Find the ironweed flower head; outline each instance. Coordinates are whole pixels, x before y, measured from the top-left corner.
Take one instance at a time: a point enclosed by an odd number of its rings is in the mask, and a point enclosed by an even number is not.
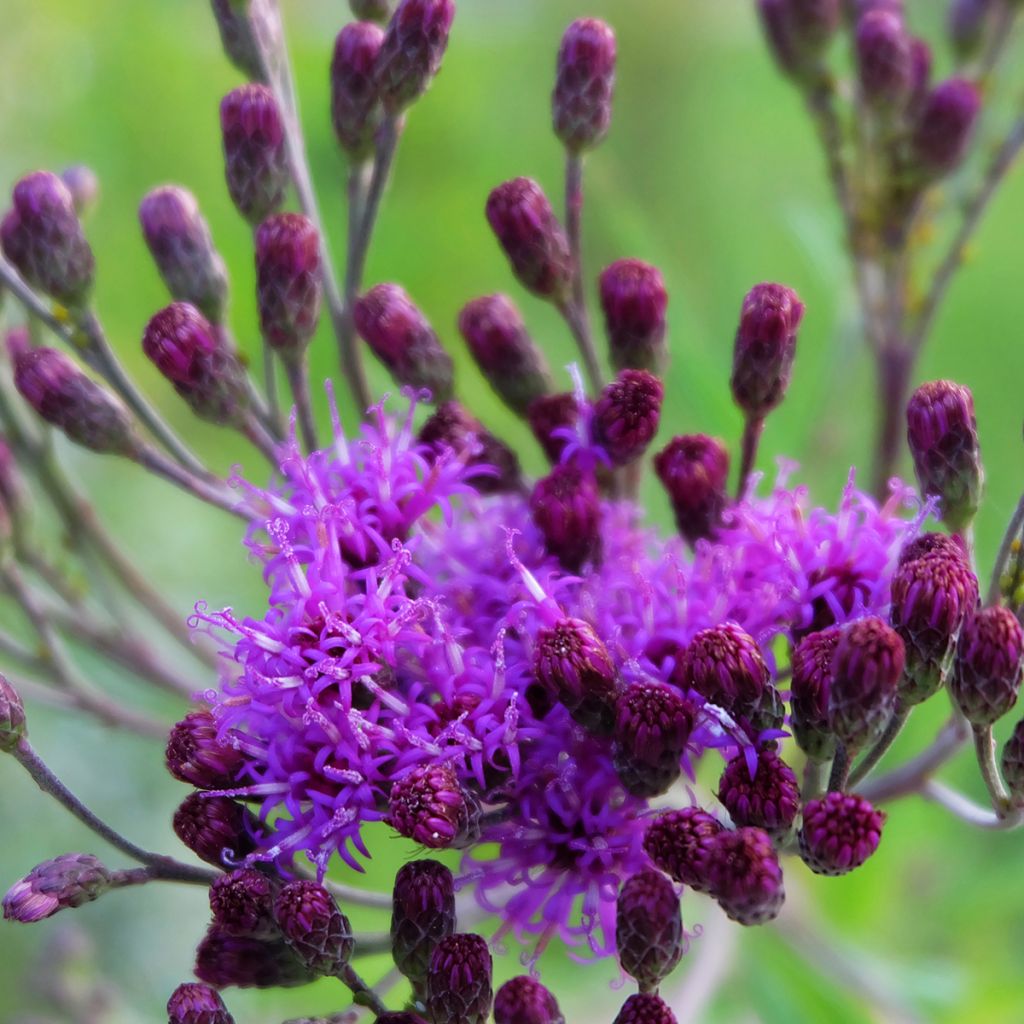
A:
[[[996,606],[983,609],[968,619],[961,632],[954,671],[950,679],[950,692],[964,715],[974,726],[983,728],[992,724],[1013,708],[1019,694],[1024,666],[1024,631],[1014,613],[1007,608]]]
[[[172,994],[167,1004],[168,1024],[234,1024],[234,1019],[228,1011],[219,994],[209,986],[198,983],[186,983],[179,986]]]
[[[633,876],[624,883],[618,894],[616,937],[618,957],[623,970],[636,980],[643,992],[656,991],[661,982],[676,968],[685,950],[686,939],[681,914],[679,897],[672,882],[660,871],[648,870]]]
[[[556,82],[552,99],[554,131],[570,152],[576,153],[596,146],[604,139],[610,127],[615,76],[616,42],[614,33],[610,26],[598,19],[588,18],[575,21],[566,29],[557,58]]]
[[[612,1024],[678,1024],[677,1018],[669,1006],[658,995],[647,993],[638,993],[629,997],[623,1005]]]
[[[492,983],[492,958],[485,939],[476,934],[454,934],[443,939],[434,951],[428,976],[426,1006],[433,1019],[458,1024],[485,1024],[490,1014],[493,996]]]
[[[666,332],[667,291],[660,270],[637,259],[623,259],[610,264],[600,275],[599,291],[613,365],[619,370],[631,368],[657,373],[663,370],[667,361]]]
[[[729,917],[743,925],[763,924],[775,918],[781,909],[785,896],[782,873],[774,846],[767,833],[757,828],[746,827],[735,830],[723,830],[712,841],[709,847],[707,864],[708,890]]]
[[[613,465],[620,466],[628,464],[641,456],[654,438],[659,425],[664,388],[660,380],[646,370],[623,370],[616,379],[605,387],[594,406],[593,419],[594,439],[606,452]]]
[[[679,882],[697,891],[706,891],[710,883],[708,871],[709,857],[713,842],[724,828],[717,818],[698,807],[688,807],[661,814],[648,825],[644,837],[644,849],[655,865]]]
[[[354,939],[350,923],[326,888],[319,883],[311,880],[292,881],[282,888],[274,903],[274,917],[285,939],[313,975],[337,976],[348,962],[354,949]]]
[[[799,836],[800,856],[815,873],[827,875],[842,875],[862,865],[878,848],[886,815],[876,810],[864,797],[836,792],[829,792],[819,799],[808,802],[803,809],[803,822]]]
[[[510,979],[501,986],[495,996],[493,1011],[495,1024],[565,1024],[564,1019],[555,996],[533,976],[522,975]]]
[[[947,18],[947,28],[949,37],[955,51],[961,60],[967,60],[974,56],[982,44],[989,21],[997,5],[990,0],[953,0],[949,7]]]
[[[216,722],[209,710],[192,711],[171,729],[165,753],[167,767],[174,777],[199,789],[211,790],[231,787],[244,762],[244,755],[237,749],[221,740]]]
[[[232,200],[241,215],[252,225],[256,225],[278,210],[283,202],[290,179],[290,171],[286,153],[282,118],[270,88],[261,84],[248,84],[230,91],[221,102],[220,115],[227,187]]]
[[[0,752],[13,752],[27,735],[27,721],[21,697],[4,675],[0,673]]]
[[[439,862],[430,860],[418,860],[404,865],[395,876],[391,925],[392,954],[396,965],[403,975],[411,980],[421,982],[426,979],[434,950],[441,941],[454,933],[456,920],[455,911],[454,879],[450,870]]]
[[[331,68],[331,110],[333,126],[340,145],[354,162],[364,161],[372,154],[376,135],[382,120],[382,113],[375,75],[377,59],[384,40],[384,31],[378,26],[367,21],[349,23],[339,33],[336,39]]]
[[[512,449],[489,431],[458,402],[446,401],[441,404],[424,424],[419,433],[420,440],[438,456],[447,451],[466,461],[467,465],[474,468],[474,485],[481,495],[517,491],[522,485],[519,461]]]
[[[3,919],[24,923],[33,923],[49,917],[62,910],[76,908],[97,899],[111,888],[113,881],[111,873],[96,857],[86,854],[65,854],[36,866],[28,875],[13,886],[2,899]]]
[[[927,178],[939,178],[955,170],[965,157],[972,141],[981,105],[981,96],[976,86],[963,78],[953,78],[939,84],[925,97],[911,140],[912,159],[917,170]]]
[[[679,531],[691,545],[714,537],[727,501],[727,489],[729,470],[729,454],[723,443],[718,439],[702,435],[677,436],[654,458],[654,468],[670,499]]]
[[[440,69],[455,13],[455,0],[401,0],[390,20],[376,63],[376,81],[381,98],[388,113],[393,116],[397,115],[425,92]]]
[[[753,826],[763,829],[772,836],[784,837],[794,825],[800,806],[800,789],[795,773],[773,750],[762,749],[757,752],[756,770],[752,773],[746,756],[741,753],[728,762],[719,782],[718,796],[736,826]]]

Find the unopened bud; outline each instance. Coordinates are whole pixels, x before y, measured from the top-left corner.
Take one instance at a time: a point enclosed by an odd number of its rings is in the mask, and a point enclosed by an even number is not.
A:
[[[434,952],[428,977],[426,1006],[432,1019],[450,1024],[487,1024],[493,998],[492,981],[493,962],[486,940],[476,934],[454,934],[441,941]]]
[[[819,799],[809,801],[804,808],[799,840],[801,858],[815,873],[834,876],[844,874],[862,865],[878,848],[886,814],[876,810],[864,797],[838,792],[829,792]]]
[[[376,63],[384,38],[384,31],[378,26],[365,21],[359,21],[345,26],[336,38],[330,73],[332,123],[340,145],[354,162],[364,161],[373,152],[375,135],[381,123],[382,116],[375,75]]]
[[[519,490],[522,484],[519,462],[515,452],[488,430],[460,404],[453,400],[441,404],[420,429],[419,439],[436,456],[449,449],[473,468],[472,482],[475,489],[482,494],[506,493]]]
[[[951,694],[966,718],[977,728],[991,726],[1015,705],[1020,691],[1024,661],[1024,631],[1015,615],[1007,608],[996,606],[983,609],[967,621],[961,632],[954,671],[950,680]]]
[[[198,983],[181,984],[174,992],[167,1003],[168,1024],[234,1024],[234,1019],[228,1011],[219,994],[209,986]]]
[[[478,811],[474,801],[462,786],[452,764],[447,761],[417,767],[393,784],[389,799],[389,823],[400,834],[428,848],[440,849],[463,846],[475,828]]]
[[[616,944],[619,961],[624,971],[637,981],[642,992],[656,991],[662,981],[678,964],[685,949],[685,936],[680,908],[680,900],[672,883],[659,871],[648,870],[632,876],[623,885],[618,895],[616,919]]]
[[[27,721],[21,697],[4,675],[0,673],[0,752],[10,753],[17,749],[22,740],[27,736]]]
[[[252,936],[234,935],[213,924],[196,950],[195,974],[202,981],[216,988],[233,986],[243,988],[264,988],[291,987],[308,984],[315,978],[300,958],[282,938],[266,939]]]
[[[786,16],[791,40],[798,53],[805,59],[812,59],[821,55],[839,28],[841,15],[840,0],[786,0]]]
[[[270,937],[276,935],[278,929],[273,917],[274,889],[270,877],[256,868],[242,868],[217,877],[211,885],[209,892],[209,900],[214,922],[219,927],[231,934]]]
[[[223,319],[228,289],[227,273],[223,260],[214,247],[209,228],[192,193],[175,186],[163,186],[149,192],[140,205],[139,216],[145,240],[165,284],[174,299],[188,302],[197,307],[211,322],[220,323]]]
[[[1011,735],[1004,745],[1001,758],[1001,770],[1004,780],[1012,798],[1016,804],[1024,803],[1024,720],[1017,723]]]
[[[201,859],[217,867],[222,867],[225,863],[243,858],[255,849],[254,835],[258,832],[258,824],[254,816],[240,804],[226,797],[206,795],[195,793],[185,799],[174,814],[173,828],[180,841]]]
[[[800,807],[800,788],[795,773],[773,750],[761,748],[758,752],[755,772],[751,773],[745,754],[741,753],[729,761],[719,781],[718,797],[737,827],[754,826],[763,829],[775,838],[782,839],[787,836],[795,821]]]
[[[681,760],[694,726],[696,710],[674,687],[652,681],[640,681],[632,684],[619,696],[616,707],[614,765],[625,789],[635,795],[649,798],[666,792],[681,774]]]
[[[612,1024],[678,1024],[677,1018],[669,1006],[659,996],[649,993],[639,993],[631,996],[626,1000]]]
[[[85,304],[91,291],[95,272],[95,261],[77,214],[72,193],[59,176],[47,171],[37,171],[25,176],[15,185],[12,196],[12,207],[0,223],[0,244],[4,254],[28,283],[69,308],[78,308]]]
[[[448,43],[448,37],[455,14],[455,0],[401,0],[388,24],[377,62],[376,79],[379,92],[385,107],[391,115],[396,115],[409,106],[425,92],[438,72]]]
[[[645,370],[623,370],[616,379],[605,387],[594,406],[593,425],[594,440],[606,451],[614,466],[624,466],[640,457],[646,450],[657,432],[664,393],[664,388],[660,380]]]
[[[555,466],[550,474],[537,482],[530,497],[530,507],[533,520],[543,535],[546,551],[557,558],[567,572],[578,572],[587,562],[599,557],[601,542],[601,502],[596,480],[593,474],[570,464],[560,464]]]
[[[77,164],[63,170],[60,176],[70,192],[72,197],[74,208],[79,217],[83,218],[93,211],[99,200],[100,188],[99,180],[95,172],[85,164]]]
[[[763,924],[775,918],[781,909],[785,896],[782,872],[775,848],[768,834],[759,828],[745,827],[733,831],[725,829],[714,838],[708,852],[708,869],[709,891],[730,918],[746,926]]]
[[[679,533],[693,546],[700,540],[714,538],[727,503],[727,490],[729,471],[729,454],[722,440],[704,435],[676,436],[654,459],[655,472],[670,497]]]
[[[660,373],[667,363],[666,332],[666,315],[668,296],[661,273],[656,267],[635,259],[624,259],[611,264],[601,274],[599,283],[600,299],[604,315],[612,361],[616,369],[633,368]]]
[[[788,0],[757,0],[760,20],[767,45],[780,70],[787,75],[796,75],[800,72],[802,63],[791,29],[788,16]]]
[[[291,177],[285,147],[283,122],[275,100],[269,88],[260,84],[248,84],[231,91],[221,102],[220,113],[227,188],[232,200],[241,215],[252,225],[258,224],[281,207]]]
[[[577,153],[597,145],[606,137],[611,121],[616,59],[616,39],[611,27],[599,19],[585,18],[571,23],[562,39],[557,61],[555,86],[552,99],[554,131],[570,152]]]
[[[709,884],[708,873],[709,856],[713,842],[723,829],[720,821],[699,807],[689,807],[662,813],[647,826],[643,842],[644,849],[655,865],[679,882],[697,891],[706,891]]]
[[[860,19],[856,33],[856,49],[858,78],[861,94],[869,105],[879,110],[894,111],[904,107],[914,88],[914,64],[911,41],[901,17],[884,11],[874,11]]]
[[[418,860],[405,865],[396,873],[393,894],[393,911],[391,923],[392,954],[399,971],[407,978],[420,984],[426,980],[434,950],[441,941],[454,933],[456,920],[455,911],[454,880],[450,870],[438,862],[430,860]]]
[[[830,760],[834,757],[836,742],[829,723],[829,696],[832,674],[832,661],[841,633],[839,626],[808,634],[801,640],[792,655],[791,710],[791,727],[795,740],[810,760],[821,763]]]
[[[273,64],[281,45],[282,29],[279,12],[276,0],[211,0],[213,13],[219,29],[223,49],[230,62],[252,81],[263,81],[265,77],[261,51],[265,53]]]
[[[580,412],[579,405],[575,395],[571,393],[559,393],[538,398],[531,402],[527,411],[527,417],[532,433],[552,463],[558,463],[564,450],[574,435]]]
[[[510,979],[499,988],[494,1001],[494,1024],[565,1024],[564,1018],[554,995],[534,977],[527,975],[522,975]]]
[[[316,228],[306,216],[294,213],[274,214],[260,225],[256,233],[257,292],[261,329],[267,343],[285,359],[299,359],[315,332],[320,314],[321,286],[320,238]]]
[[[350,923],[338,907],[333,897],[323,885],[311,880],[297,880],[289,883],[283,887],[274,904],[274,915],[284,937],[312,974],[323,976],[338,976],[351,957],[354,947],[354,939]]]
[[[759,646],[752,636],[735,623],[727,621],[717,626],[710,627],[696,633],[682,655],[680,666],[680,674],[686,685],[701,694],[706,700],[737,713],[747,713],[758,705],[770,682],[770,674]]]
[[[914,167],[927,178],[939,178],[955,170],[965,156],[972,140],[981,104],[981,98],[976,86],[964,79],[954,78],[938,84],[926,98],[911,137],[911,153]]]
[[[174,777],[197,788],[209,790],[227,788],[233,785],[244,760],[242,752],[220,741],[215,720],[209,711],[192,711],[171,729],[165,755],[168,769]]]
[[[11,887],[3,899],[2,906],[4,919],[21,923],[35,923],[66,909],[73,909],[95,900],[109,890],[113,880],[110,872],[95,856],[84,854],[65,854],[37,866],[24,878]]]

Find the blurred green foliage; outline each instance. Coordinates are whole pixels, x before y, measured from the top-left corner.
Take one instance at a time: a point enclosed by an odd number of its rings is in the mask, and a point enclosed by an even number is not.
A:
[[[584,13],[607,17],[619,32],[620,72],[613,133],[589,162],[585,233],[590,278],[612,258],[637,255],[660,265],[671,289],[672,362],[664,420],[667,432],[702,430],[735,439],[740,425],[726,388],[732,337],[741,297],[757,280],[774,279],[796,286],[808,307],[791,397],[769,422],[761,465],[780,455],[799,459],[819,501],[833,505],[851,464],[867,460],[873,413],[871,374],[860,339],[838,222],[811,132],[794,92],[776,75],[759,38],[751,0],[462,0],[450,52],[434,89],[412,112],[370,260],[367,283],[396,279],[421,303],[457,357],[462,387],[487,423],[521,441],[532,469],[540,459],[470,366],[454,329],[455,312],[471,295],[507,289],[521,304],[556,367],[574,358],[560,322],[513,283],[481,216],[487,191],[500,180],[527,173],[560,193],[561,155],[547,124],[554,53],[563,25]],[[230,206],[221,175],[217,119],[218,98],[239,79],[222,58],[207,4],[201,0],[4,0],[0,14],[0,187],[35,167],[87,162],[102,180],[103,199],[88,228],[99,262],[98,306],[119,352],[174,423],[223,470],[251,457],[235,440],[193,422],[140,355],[140,328],[165,297],[139,237],[134,211],[141,195],[158,182],[182,182],[197,193],[233,274],[235,332],[255,357],[252,261],[248,231]],[[784,928],[738,935],[734,959],[716,966],[702,961],[702,942],[725,956],[717,939],[698,939],[673,984],[686,984],[691,971],[727,971],[703,1018],[709,1021],[1020,1021],[1019,943],[1024,936],[1023,836],[970,832],[934,808],[911,800],[893,808],[881,852],[866,868],[843,880],[817,879],[796,866],[788,875],[793,912]],[[988,475],[988,497],[977,530],[981,565],[988,565],[1021,485],[1021,368],[1018,309],[1024,181],[1017,177],[996,202],[939,323],[918,377],[950,376],[970,385],[976,397]],[[185,616],[195,598],[254,612],[262,599],[259,578],[239,547],[237,525],[111,462],[70,451],[68,457],[126,548]],[[100,968],[120,992],[122,1021],[158,1020],[165,996],[189,973],[191,951],[204,926],[204,893],[154,888],[113,895],[74,916],[96,941]],[[165,776],[153,746],[32,708],[35,744],[94,808],[146,844],[174,849],[167,819],[182,790]],[[336,252],[343,235],[345,166],[327,126],[327,67],[334,34],[349,14],[343,0],[284,3],[314,170]],[[106,854],[9,764],[3,764],[0,881],[8,884],[42,858],[76,847]],[[32,927],[0,926],[0,1019],[11,1020],[37,1006],[32,968],[63,920]],[[572,1021],[609,1020],[620,996],[604,987],[614,977],[608,964],[584,977],[556,950],[547,966]],[[324,983],[300,992],[231,995],[238,1021],[259,1024],[342,1004],[336,988]],[[368,886],[382,886],[409,849],[380,833]],[[917,714],[893,758],[928,743],[944,713],[938,706]],[[941,46],[939,0],[909,0],[911,21]],[[314,379],[335,374],[334,343],[323,330],[314,349]],[[981,785],[966,758],[950,774],[978,796]],[[690,927],[714,912],[688,895],[683,908]],[[982,146],[995,138],[1009,111],[995,106]],[[663,503],[648,481],[652,515],[665,520]],[[514,948],[501,966],[506,975],[518,967]],[[376,390],[387,385],[375,366]]]

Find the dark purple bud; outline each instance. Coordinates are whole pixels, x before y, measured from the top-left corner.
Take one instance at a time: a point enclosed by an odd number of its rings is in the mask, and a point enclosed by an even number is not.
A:
[[[965,156],[972,140],[981,104],[981,98],[976,86],[964,79],[954,78],[938,84],[926,97],[911,138],[912,163],[920,173],[929,178],[939,178],[955,170]]]
[[[199,789],[210,790],[228,788],[233,785],[244,760],[240,751],[219,740],[216,723],[211,713],[203,710],[189,713],[171,729],[166,750],[166,763],[169,771],[176,778]]]
[[[386,22],[391,15],[392,0],[349,0],[350,5],[353,15],[358,19],[365,21]]]
[[[679,882],[697,891],[706,891],[708,884],[708,859],[711,845],[723,828],[717,819],[699,807],[688,807],[667,812],[657,817],[647,827],[643,841],[644,849],[655,865]]]
[[[312,880],[300,880],[287,883],[277,896],[274,906],[274,916],[286,940],[311,973],[323,976],[338,976],[349,960],[354,948],[354,938],[349,920],[338,907],[333,897],[323,885]]]
[[[832,730],[851,752],[863,747],[879,735],[892,714],[905,662],[905,647],[899,635],[878,617],[867,617],[854,622],[843,629],[833,656],[833,672],[829,690],[829,720]]]
[[[729,454],[722,440],[704,435],[686,435],[673,438],[665,448],[654,457],[655,471],[670,498],[679,532],[692,547],[701,540],[714,538],[727,502],[727,490],[729,471]]]
[[[533,666],[536,679],[552,696],[566,707],[576,720],[588,728],[605,735],[610,734],[614,726],[615,708],[618,691],[618,674],[607,648],[592,627],[582,619],[566,618],[537,633]]]
[[[405,109],[425,92],[438,72],[447,46],[449,33],[455,14],[455,0],[401,0],[387,27],[377,62],[376,80],[378,89],[386,110],[393,116]]]
[[[520,283],[535,295],[558,302],[563,298],[571,282],[572,262],[568,241],[543,190],[535,181],[522,177],[505,182],[490,193],[486,206],[486,216]]]
[[[662,382],[646,370],[627,370],[620,371],[616,380],[606,385],[594,406],[593,427],[594,439],[606,452],[614,465],[623,466],[640,457],[646,450],[657,432],[664,393]]]
[[[473,486],[482,494],[506,493],[519,490],[522,485],[519,461],[513,450],[484,427],[460,403],[449,401],[441,404],[422,426],[419,436],[420,441],[429,447],[433,456],[438,456],[446,450],[452,451],[476,470],[472,479]]]
[[[220,323],[224,314],[228,289],[227,273],[223,260],[214,247],[209,228],[192,193],[175,186],[163,186],[149,192],[140,205],[139,217],[145,239],[162,279],[174,299],[188,302],[200,309],[210,321]]]
[[[730,918],[744,925],[763,924],[774,919],[781,909],[785,896],[782,871],[771,839],[767,833],[758,828],[744,827],[734,831],[724,830],[715,837],[708,850],[708,873],[709,891]]]
[[[404,865],[395,876],[391,925],[392,953],[396,965],[402,974],[414,982],[421,983],[426,980],[434,950],[441,941],[454,933],[456,921],[453,875],[447,867],[433,860],[418,860]]]
[[[646,993],[639,993],[629,997],[621,1008],[613,1024],[679,1024],[676,1017],[669,1006],[657,995]]]
[[[538,398],[531,402],[527,411],[527,417],[533,434],[549,459],[554,464],[558,463],[569,440],[566,431],[574,431],[579,418],[579,405],[575,395],[571,393],[559,393]]]
[[[69,308],[84,306],[91,291],[95,272],[94,256],[82,230],[71,192],[59,176],[47,171],[37,171],[22,177],[14,187],[12,208],[0,223],[0,242],[4,254],[28,283]]]
[[[519,311],[508,297],[498,294],[471,300],[461,311],[458,322],[459,328],[478,366],[492,388],[509,407],[521,415],[526,415],[531,402],[548,395],[551,388],[550,372],[544,356],[531,339]]]
[[[914,87],[914,64],[911,41],[901,17],[885,11],[874,11],[862,18],[857,26],[856,39],[857,68],[860,91],[867,104],[879,110],[894,111],[905,107]]]
[[[271,0],[212,0],[212,9],[220,34],[223,49],[230,62],[248,78],[257,81],[264,81],[264,73],[260,55],[261,48],[271,57],[278,53],[281,43],[282,29],[277,4]]]
[[[237,425],[242,422],[249,402],[244,370],[235,354],[224,342],[222,337],[196,308],[187,303],[177,302],[160,311],[151,318],[145,330],[142,343],[143,351],[200,418],[221,425]]]
[[[820,799],[809,801],[803,809],[803,822],[799,835],[800,856],[815,873],[834,876],[842,875],[862,865],[878,848],[886,815],[876,810],[868,800],[854,794],[829,792]]]
[[[197,949],[195,973],[200,980],[216,988],[232,987],[259,988],[293,987],[307,984],[315,979],[300,958],[282,938],[266,939],[250,936],[233,935],[213,924]]]
[[[475,934],[454,934],[443,939],[434,951],[428,976],[426,1006],[432,1019],[449,1024],[486,1024],[492,1004],[492,958],[485,939]]]
[[[973,398],[968,388],[945,379],[921,385],[910,398],[907,408],[908,440],[922,494],[940,498],[942,519],[953,531],[960,532],[971,523],[980,504],[983,482],[983,475]]]
[[[463,845],[474,828],[477,810],[472,799],[463,788],[451,763],[440,762],[416,767],[392,786],[389,801],[389,823],[400,834],[428,848],[441,849]]]
[[[174,831],[183,844],[204,861],[219,868],[229,861],[237,861],[255,850],[254,836],[257,831],[257,822],[253,815],[240,804],[226,797],[205,795],[195,792],[185,799],[175,813],[173,820]]]
[[[22,879],[13,885],[2,900],[3,919],[23,923],[35,923],[66,909],[73,909],[95,900],[109,890],[113,881],[111,873],[96,857],[86,854],[65,854],[36,866]]]
[[[798,52],[789,21],[789,0],[757,0],[760,20],[767,45],[779,68],[785,75],[795,75],[800,72],[802,63],[801,56]]]
[[[681,774],[680,760],[694,727],[695,709],[673,686],[650,681],[632,683],[619,697],[616,707],[614,764],[617,772],[625,788],[635,795],[649,798],[666,792]]]
[[[495,997],[493,1011],[495,1024],[566,1024],[554,995],[536,979],[527,975],[512,977],[500,987]]]
[[[174,992],[167,1003],[168,1024],[234,1024],[234,1019],[228,1011],[221,997],[214,989],[199,983],[188,983],[180,985]]]
[[[899,694],[902,705],[908,707],[921,702],[936,693],[946,681],[961,629],[978,604],[979,592],[977,578],[961,554],[952,555],[936,552],[921,558],[902,563],[893,578],[890,621],[904,642],[906,650],[906,670],[902,679]]]
[[[587,562],[599,557],[601,518],[600,496],[594,475],[571,464],[558,464],[548,475],[537,482],[531,495],[530,506],[533,520],[543,535],[547,552],[556,557],[567,572],[578,572]]]
[[[16,750],[22,740],[28,734],[26,717],[21,697],[4,675],[0,673],[0,752],[10,753]]]
[[[361,162],[373,154],[375,135],[383,119],[375,75],[376,63],[384,38],[384,31],[378,26],[365,21],[347,24],[337,36],[330,71],[332,123],[340,145],[354,162]]]
[[[117,398],[80,370],[70,357],[55,349],[40,347],[23,352],[14,357],[14,380],[16,388],[29,405],[46,421],[63,432],[72,441],[100,453],[128,455],[138,449],[138,441],[133,431],[130,414]]]
[[[829,761],[834,757],[836,742],[829,723],[829,697],[834,653],[841,634],[840,628],[832,627],[821,631],[808,634],[796,647],[792,656],[791,705],[791,727],[795,740],[809,759],[819,762]]]
[[[839,28],[841,15],[840,0],[786,0],[785,8],[790,38],[795,49],[804,58],[813,58],[821,55]]]
[[[947,28],[955,52],[961,60],[968,60],[977,53],[984,39],[989,20],[996,8],[996,4],[991,0],[952,0],[948,13]]]
[[[951,535],[934,532],[918,535],[911,541],[904,545],[899,554],[898,567],[902,567],[908,563],[934,554],[954,558],[966,563],[968,559],[968,554],[962,539],[959,535]]]
[[[357,301],[354,312],[355,327],[380,361],[401,385],[430,389],[434,402],[443,402],[451,397],[454,381],[454,369],[452,361],[429,322],[405,291],[398,284],[380,284],[371,289]]]
[[[622,886],[617,899],[616,932],[617,953],[622,969],[636,980],[642,992],[654,992],[678,964],[686,947],[679,897],[671,881],[659,871],[649,870],[632,876]]]
[[[310,220],[299,213],[274,214],[260,225],[256,233],[257,295],[262,333],[269,344],[285,359],[299,359],[313,335],[319,319],[321,295],[320,235]]]
[[[623,259],[611,264],[602,272],[599,282],[600,300],[604,314],[612,361],[616,369],[635,368],[657,373],[663,370],[667,361],[666,334],[666,316],[668,296],[661,273],[656,267],[636,259]]]
[[[75,211],[81,219],[90,213],[98,203],[100,191],[100,183],[96,174],[89,166],[82,164],[78,164],[67,168],[61,172],[61,178],[71,194]]]
[[[770,682],[769,671],[757,642],[735,622],[725,622],[719,625],[698,631],[682,654],[680,668],[686,686],[694,689],[706,699],[729,710],[745,711],[757,705]]]
[[[1004,780],[1014,802],[1019,804],[1024,798],[1024,720],[1017,723],[1016,727],[1004,746],[1001,758],[1001,769]]]
[[[805,309],[793,290],[778,284],[761,284],[754,287],[744,299],[739,327],[736,336],[731,384],[734,400],[748,417],[760,419],[780,404],[789,385],[796,348],[797,332]]]
[[[221,102],[220,110],[226,181],[230,196],[240,214],[253,226],[281,208],[290,179],[290,172],[285,147],[283,122],[275,100],[269,88],[261,84],[247,84],[228,93]]]
[[[752,777],[746,756],[741,752],[727,764],[719,783],[718,796],[736,826],[753,826],[763,829],[775,838],[781,839],[787,835],[795,822],[800,806],[800,788],[795,773],[774,751],[763,748],[758,751],[756,769]]]
[[[570,24],[562,39],[556,66],[556,82],[552,98],[554,132],[570,152],[577,153],[597,145],[606,137],[611,121],[616,59],[616,39],[611,27],[598,19],[584,18]]]
[[[1024,631],[1016,617],[1009,609],[997,606],[983,609],[966,622],[960,636],[955,667],[950,679],[951,694],[966,718],[977,728],[990,726],[1009,711],[1016,703],[1020,689],[1024,662]]]
[[[217,877],[211,885],[209,892],[209,900],[214,922],[217,927],[231,934],[270,937],[279,933],[273,916],[274,890],[269,876],[254,868],[242,868]]]

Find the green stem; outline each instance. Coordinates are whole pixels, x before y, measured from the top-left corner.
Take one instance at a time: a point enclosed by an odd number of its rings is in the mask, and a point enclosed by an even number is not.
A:
[[[828,786],[830,792],[840,792],[845,791],[850,767],[850,754],[843,742],[838,742],[834,759],[832,765]]]
[[[564,313],[577,343],[592,392],[595,397],[599,394],[602,386],[602,376],[591,332],[583,284],[582,223],[582,212],[584,199],[583,180],[583,157],[576,153],[568,153],[566,160],[565,186],[566,228],[572,263],[571,299],[568,304],[568,313]]]
[[[1002,779],[996,756],[996,747],[992,727],[975,727],[974,732],[975,749],[979,768],[988,791],[993,809],[999,817],[1005,817],[1011,808],[1011,801]]]
[[[898,707],[891,716],[882,735],[849,774],[848,786],[852,788],[865,779],[882,759],[902,730],[909,716],[909,708]]]

